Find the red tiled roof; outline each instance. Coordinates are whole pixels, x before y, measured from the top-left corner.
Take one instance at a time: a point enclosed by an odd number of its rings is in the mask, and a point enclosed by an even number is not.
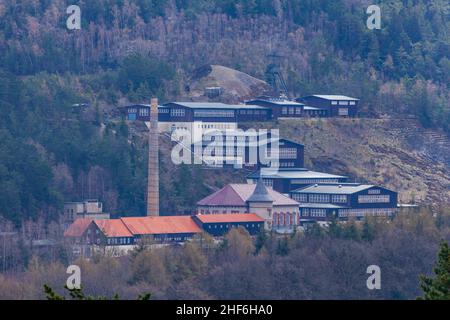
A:
[[[226,223],[247,222],[264,222],[264,219],[255,214],[251,213],[244,213],[240,214],[202,214],[195,216],[203,223]]]
[[[131,217],[121,218],[124,224],[134,235],[155,234],[170,234],[193,233],[199,233],[202,231],[193,220],[191,216],[149,216],[145,217]]]
[[[221,189],[203,199],[198,202],[197,201],[197,205],[204,206],[244,206],[246,205],[245,201],[252,195],[255,189],[256,184],[229,184]],[[294,205],[292,206],[298,205],[298,202],[270,188],[267,188],[269,195],[273,201],[273,206]]]
[[[65,238],[66,237],[81,237],[92,221],[92,219],[84,218],[78,218],[72,223],[64,233]]]
[[[94,220],[94,222],[102,231],[107,237],[132,237],[133,235],[127,227],[122,221],[121,219],[109,219],[105,220]]]

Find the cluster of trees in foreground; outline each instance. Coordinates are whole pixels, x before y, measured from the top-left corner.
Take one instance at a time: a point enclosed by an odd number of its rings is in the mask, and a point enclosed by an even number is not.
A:
[[[63,288],[67,278],[66,269],[69,264],[75,264],[81,267],[81,282],[85,296],[118,297],[131,300],[150,292],[152,299],[407,299],[444,297],[449,288],[444,272],[449,269],[448,252],[443,244],[438,264],[437,255],[440,243],[450,241],[450,211],[446,209],[433,216],[428,209],[412,209],[402,212],[392,220],[370,218],[363,222],[351,221],[346,223],[334,222],[326,229],[315,225],[305,231],[286,236],[263,233],[252,239],[244,229],[233,229],[218,243],[205,234],[182,246],[156,248],[141,245],[129,255],[117,258],[101,255],[96,256],[89,260],[81,259],[72,260],[62,257],[45,260],[32,256],[25,270],[0,275],[0,298],[25,299],[37,298],[44,299],[49,292],[55,297],[70,296]],[[381,269],[381,290],[369,290],[365,284],[369,276],[366,272],[369,265],[378,265]],[[435,270],[441,277],[421,278],[433,276],[433,266],[437,263]],[[43,285],[52,290],[44,292]]]

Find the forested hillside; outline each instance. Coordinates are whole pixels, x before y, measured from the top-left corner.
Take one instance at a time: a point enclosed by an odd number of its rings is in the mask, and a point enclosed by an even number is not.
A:
[[[140,141],[130,141],[127,126],[123,123],[110,121],[111,110],[125,101],[144,101],[154,94],[164,101],[179,97],[192,71],[205,64],[218,64],[237,69],[263,80],[269,60],[267,55],[274,52],[282,56],[282,67],[292,96],[316,93],[341,93],[362,98],[362,116],[369,117],[389,116],[395,118],[415,117],[427,128],[450,131],[450,4],[447,0],[382,1],[382,30],[368,30],[365,25],[369,1],[361,0],[293,0],[224,0],[218,1],[196,0],[102,0],[96,1],[0,0],[0,140],[0,214],[16,223],[29,218],[55,218],[63,202],[90,196],[100,197],[112,213],[143,213],[146,170],[145,145]],[[183,210],[181,203],[193,201],[186,190],[178,190],[173,180],[166,180],[161,190],[171,190],[173,198],[163,192],[167,211]],[[66,6],[77,3],[81,8],[82,30],[66,30]],[[202,173],[194,168],[178,168],[175,177],[202,180]],[[78,103],[90,103],[85,112],[72,105]],[[197,194],[203,194],[208,190],[200,184]]]

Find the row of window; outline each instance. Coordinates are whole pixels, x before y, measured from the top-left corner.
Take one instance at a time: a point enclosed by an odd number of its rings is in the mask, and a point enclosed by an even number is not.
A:
[[[395,214],[395,209],[379,208],[369,208],[365,209],[339,209],[338,212],[339,217],[363,217],[367,215],[374,216],[390,216],[394,214]]]
[[[242,115],[266,115],[267,113],[267,111],[265,110],[241,110],[238,112]]]
[[[300,107],[282,107],[282,114],[285,115],[301,115],[302,113],[302,108]]]
[[[350,105],[356,105],[356,102],[354,101],[332,101],[331,104],[334,105],[341,105],[345,106]]]
[[[279,158],[282,159],[297,159],[297,148],[280,148],[279,151]]]
[[[327,216],[326,213],[326,209],[314,208],[308,209],[310,208],[306,208],[302,210],[302,217],[310,217],[323,218]]]
[[[208,229],[227,229],[235,227],[239,227],[237,225],[223,224],[218,224],[220,225],[215,224],[214,227],[211,225],[208,226]],[[254,223],[250,224],[248,223],[244,225],[247,229],[250,228],[255,228],[256,225]],[[239,226],[244,226],[243,224],[239,224]]]
[[[311,184],[328,183],[337,183],[340,181],[337,179],[323,179],[317,178],[319,179],[293,179],[291,180],[291,184]]]
[[[309,202],[314,203],[330,203],[330,196],[326,194],[310,194],[309,197]]]
[[[291,226],[295,225],[295,213],[274,213],[273,216],[273,226]]]
[[[358,198],[358,203],[389,203],[390,201],[390,195],[359,195]]]
[[[288,161],[290,162],[283,162],[279,163],[279,167],[296,167],[296,166],[295,162],[292,162]]]
[[[108,238],[107,240],[107,244],[110,245],[124,245],[131,244],[131,238],[128,238],[122,237],[120,238]]]
[[[171,117],[184,117],[185,115],[185,109],[171,109],[170,112]]]
[[[207,117],[205,118],[220,117],[231,118],[235,116],[234,110],[195,110],[194,113],[194,117]]]

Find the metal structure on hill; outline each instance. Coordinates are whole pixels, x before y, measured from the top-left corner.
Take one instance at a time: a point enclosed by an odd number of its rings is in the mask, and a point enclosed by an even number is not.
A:
[[[266,69],[266,80],[269,85],[273,88],[274,93],[282,97],[287,98],[289,97],[288,90],[285,80],[281,71],[281,63],[280,63],[282,56],[276,53],[271,53],[267,56],[269,59],[269,63]]]

